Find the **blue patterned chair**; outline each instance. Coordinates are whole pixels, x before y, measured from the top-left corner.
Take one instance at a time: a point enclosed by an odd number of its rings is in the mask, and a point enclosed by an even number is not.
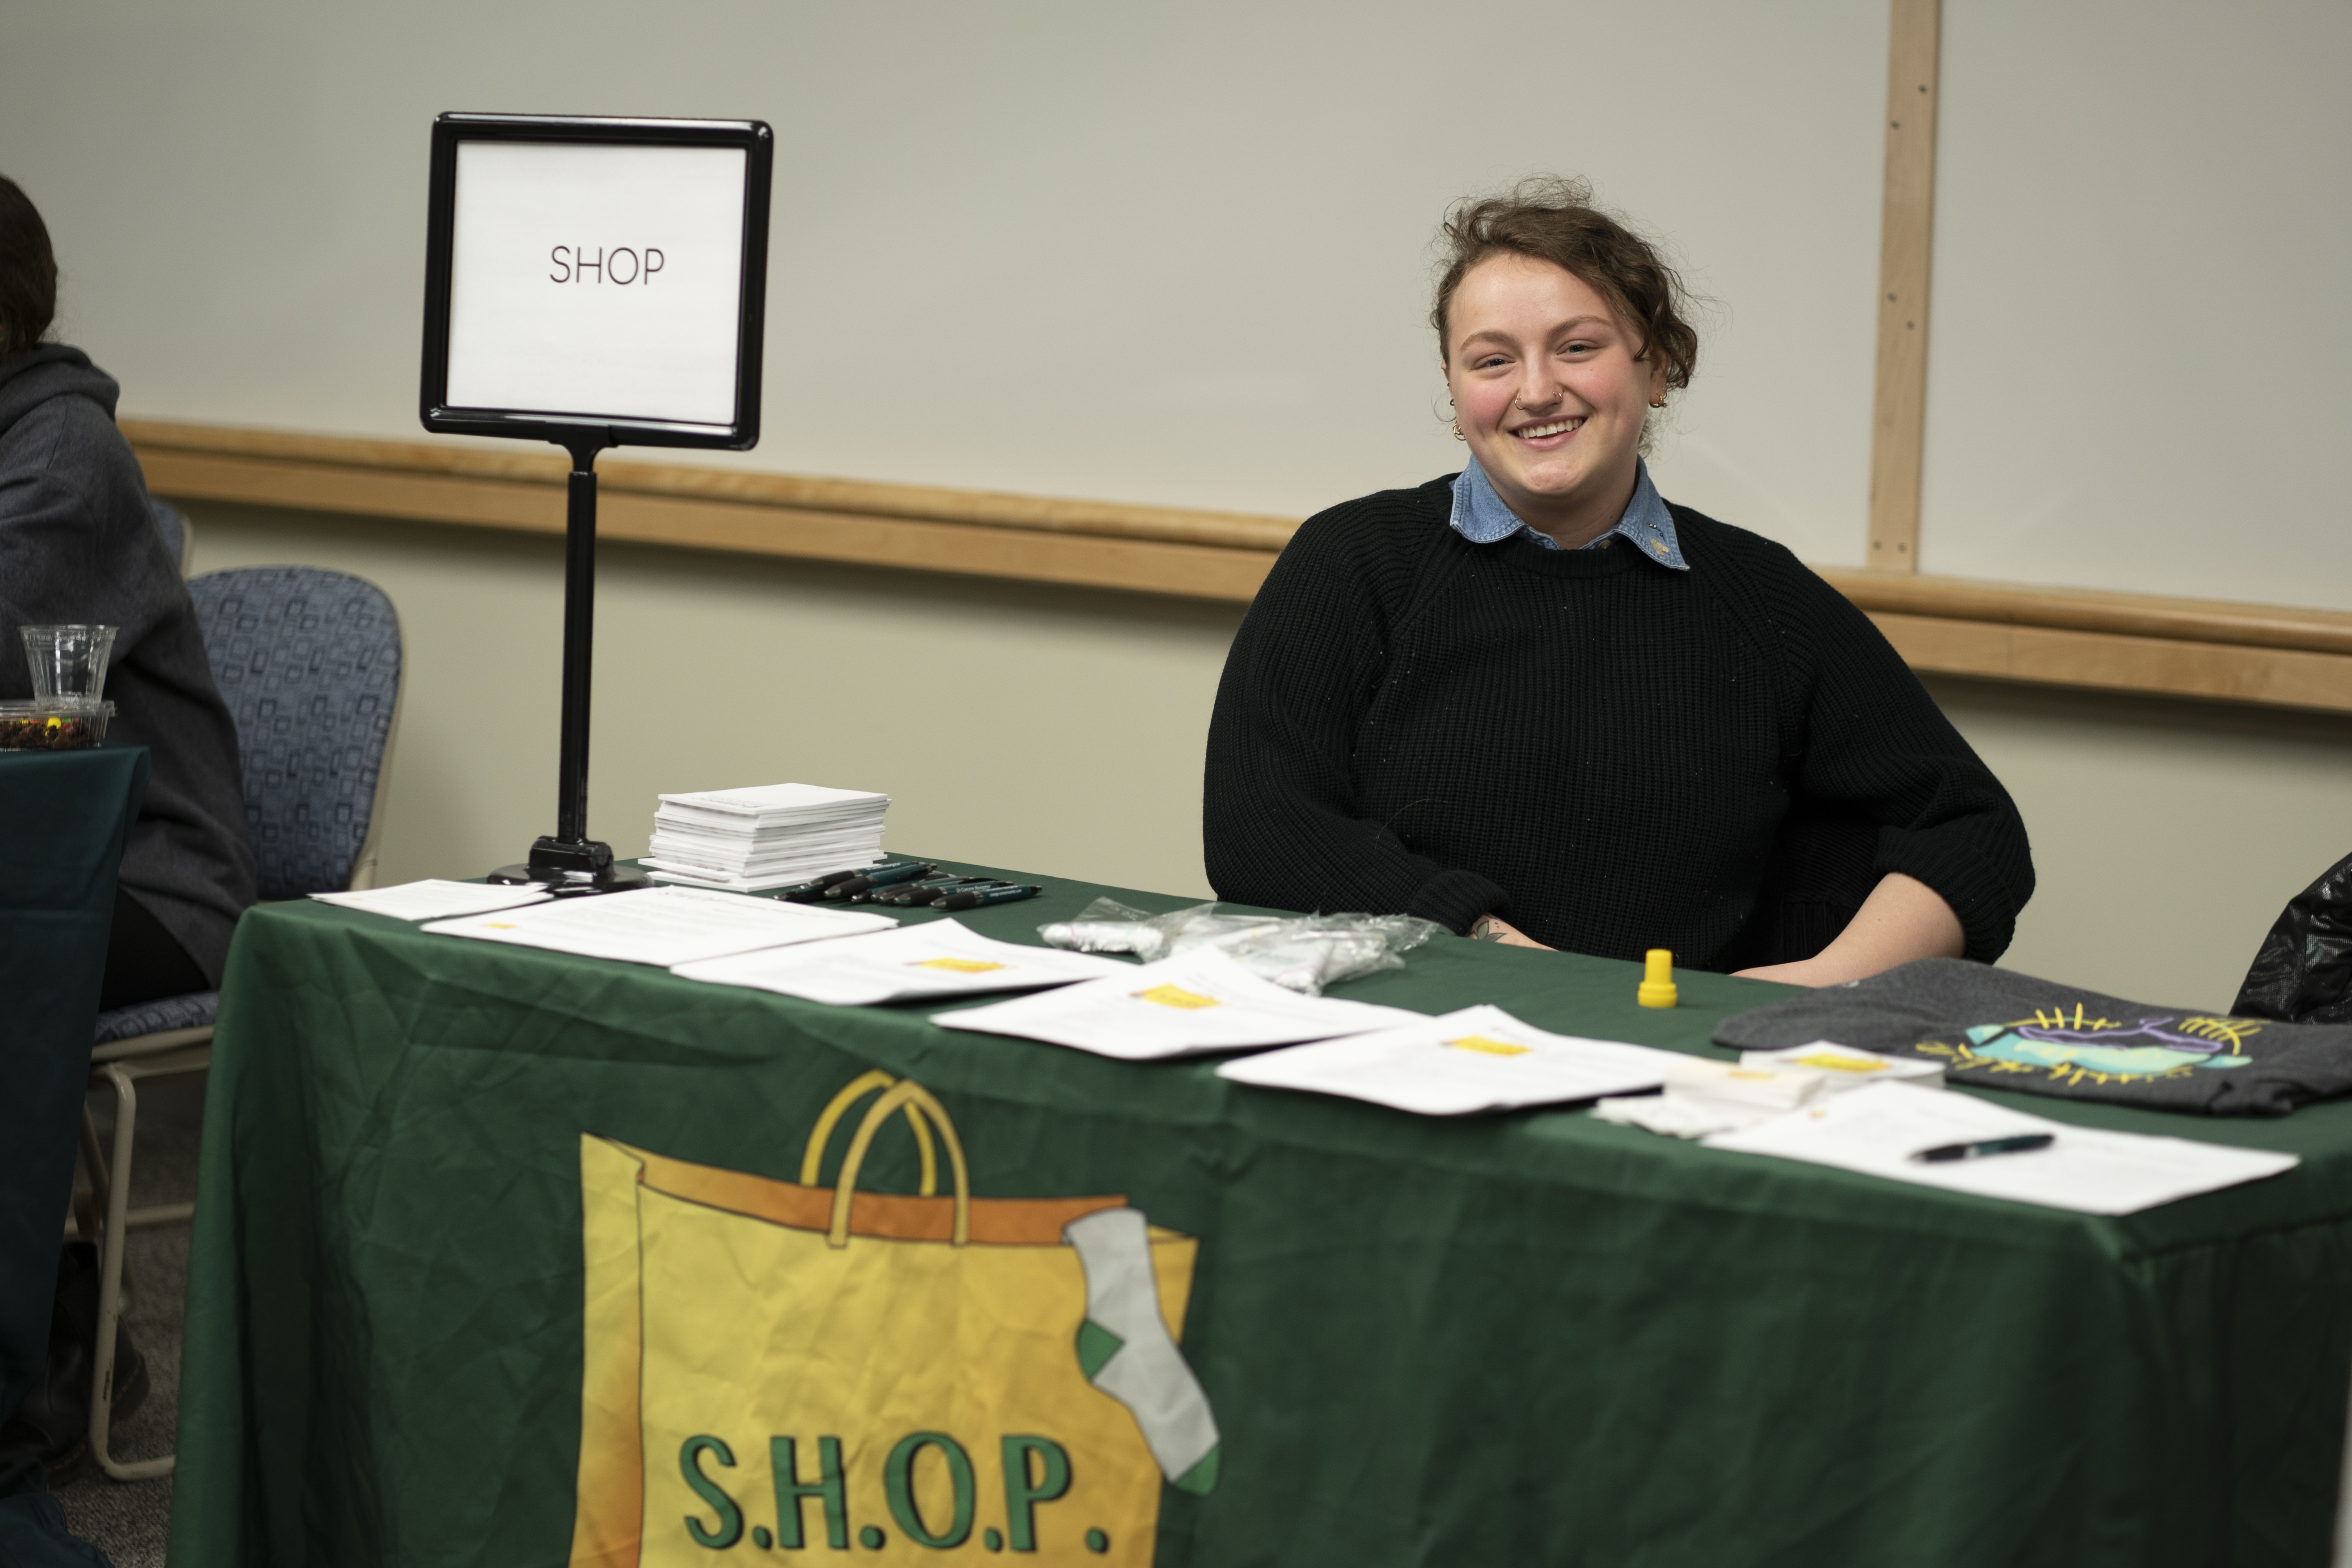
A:
[[[189,582],[212,673],[236,724],[247,822],[257,858],[258,897],[266,900],[373,886],[384,787],[398,715],[404,658],[396,615],[387,596],[363,579],[315,567],[253,567],[206,574]],[[106,1449],[116,1322],[120,1317],[123,1242],[130,1226],[189,1219],[192,1204],[128,1207],[138,1079],[200,1070],[208,1065],[218,992],[205,992],[103,1013],[97,1022],[90,1087],[111,1089],[118,1103],[110,1160],[100,1152],[93,1121],[84,1113],[83,1147],[97,1205],[103,1207],[100,1310],[89,1438],[94,1457],[118,1480],[170,1474],[175,1458],[117,1463]]]

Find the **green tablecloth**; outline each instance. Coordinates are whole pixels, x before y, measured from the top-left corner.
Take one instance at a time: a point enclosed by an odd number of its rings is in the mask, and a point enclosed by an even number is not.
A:
[[[1135,1065],[930,1026],[929,1006],[843,1009],[680,981],[657,971],[431,936],[380,918],[303,903],[255,910],[237,932],[220,1020],[194,1237],[172,1553],[174,1565],[562,1564],[570,1550],[583,1348],[579,1134],[587,1130],[680,1159],[793,1180],[814,1114],[851,1075],[872,1066],[919,1079],[954,1115],[982,1196],[1118,1192],[1202,1245],[1184,1342],[1224,1434],[1221,1480],[1211,1495],[1164,1494],[1160,1565],[1898,1564],[2317,1563],[2327,1560],[2352,1361],[2352,1103],[2314,1107],[2279,1123],[2207,1121],[2036,1100],[2031,1110],[2069,1121],[2296,1151],[2305,1163],[2284,1176],[2116,1220],[2019,1206],[1695,1147],[1567,1110],[1448,1121],[1225,1084],[1202,1062]],[[1433,1012],[1489,1000],[1543,1027],[1707,1053],[1717,1022],[1782,989],[1690,973],[1673,1013],[1635,1007],[1636,966],[1440,938],[1399,971],[1339,987],[1338,994]],[[1106,889],[1051,880],[1043,898],[965,917],[979,931],[1018,941]],[[882,1139],[868,1184],[909,1190],[912,1156]]]
[[[0,836],[9,868],[0,881],[0,1420],[13,1413],[30,1389],[47,1354],[64,1216],[71,1184],[76,1119],[87,1079],[119,868],[127,832],[143,798],[151,763],[145,747],[118,746],[68,752],[0,752]],[[0,1563],[26,1565],[85,1562],[81,1548],[68,1543],[36,1466],[0,1459]]]

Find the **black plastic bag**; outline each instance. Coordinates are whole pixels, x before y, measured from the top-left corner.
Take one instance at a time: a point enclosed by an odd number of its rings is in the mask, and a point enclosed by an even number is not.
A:
[[[2347,857],[2290,901],[2263,942],[2232,1007],[2233,1015],[2295,1023],[2352,1023],[2352,857]]]

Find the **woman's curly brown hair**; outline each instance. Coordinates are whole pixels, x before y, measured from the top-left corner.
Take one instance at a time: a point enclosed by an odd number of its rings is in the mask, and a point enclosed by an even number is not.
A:
[[[1429,320],[1440,337],[1441,360],[1450,363],[1447,318],[1452,298],[1469,268],[1496,253],[1512,253],[1554,263],[1600,292],[1642,341],[1633,358],[1644,362],[1654,350],[1663,362],[1668,387],[1687,387],[1696,365],[1698,335],[1685,317],[1689,303],[1681,279],[1651,243],[1592,204],[1591,186],[1583,180],[1546,176],[1524,180],[1503,195],[1462,200],[1450,211],[1441,231],[1450,249]]]

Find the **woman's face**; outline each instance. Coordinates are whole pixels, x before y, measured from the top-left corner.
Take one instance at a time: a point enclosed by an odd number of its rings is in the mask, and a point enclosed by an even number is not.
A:
[[[1513,253],[1501,253],[1479,262],[1460,280],[1449,308],[1446,376],[1464,437],[1500,497],[1517,517],[1573,548],[1613,528],[1631,498],[1642,430],[1651,398],[1664,390],[1654,362],[1635,361],[1642,345],[1596,289],[1558,265]]]

